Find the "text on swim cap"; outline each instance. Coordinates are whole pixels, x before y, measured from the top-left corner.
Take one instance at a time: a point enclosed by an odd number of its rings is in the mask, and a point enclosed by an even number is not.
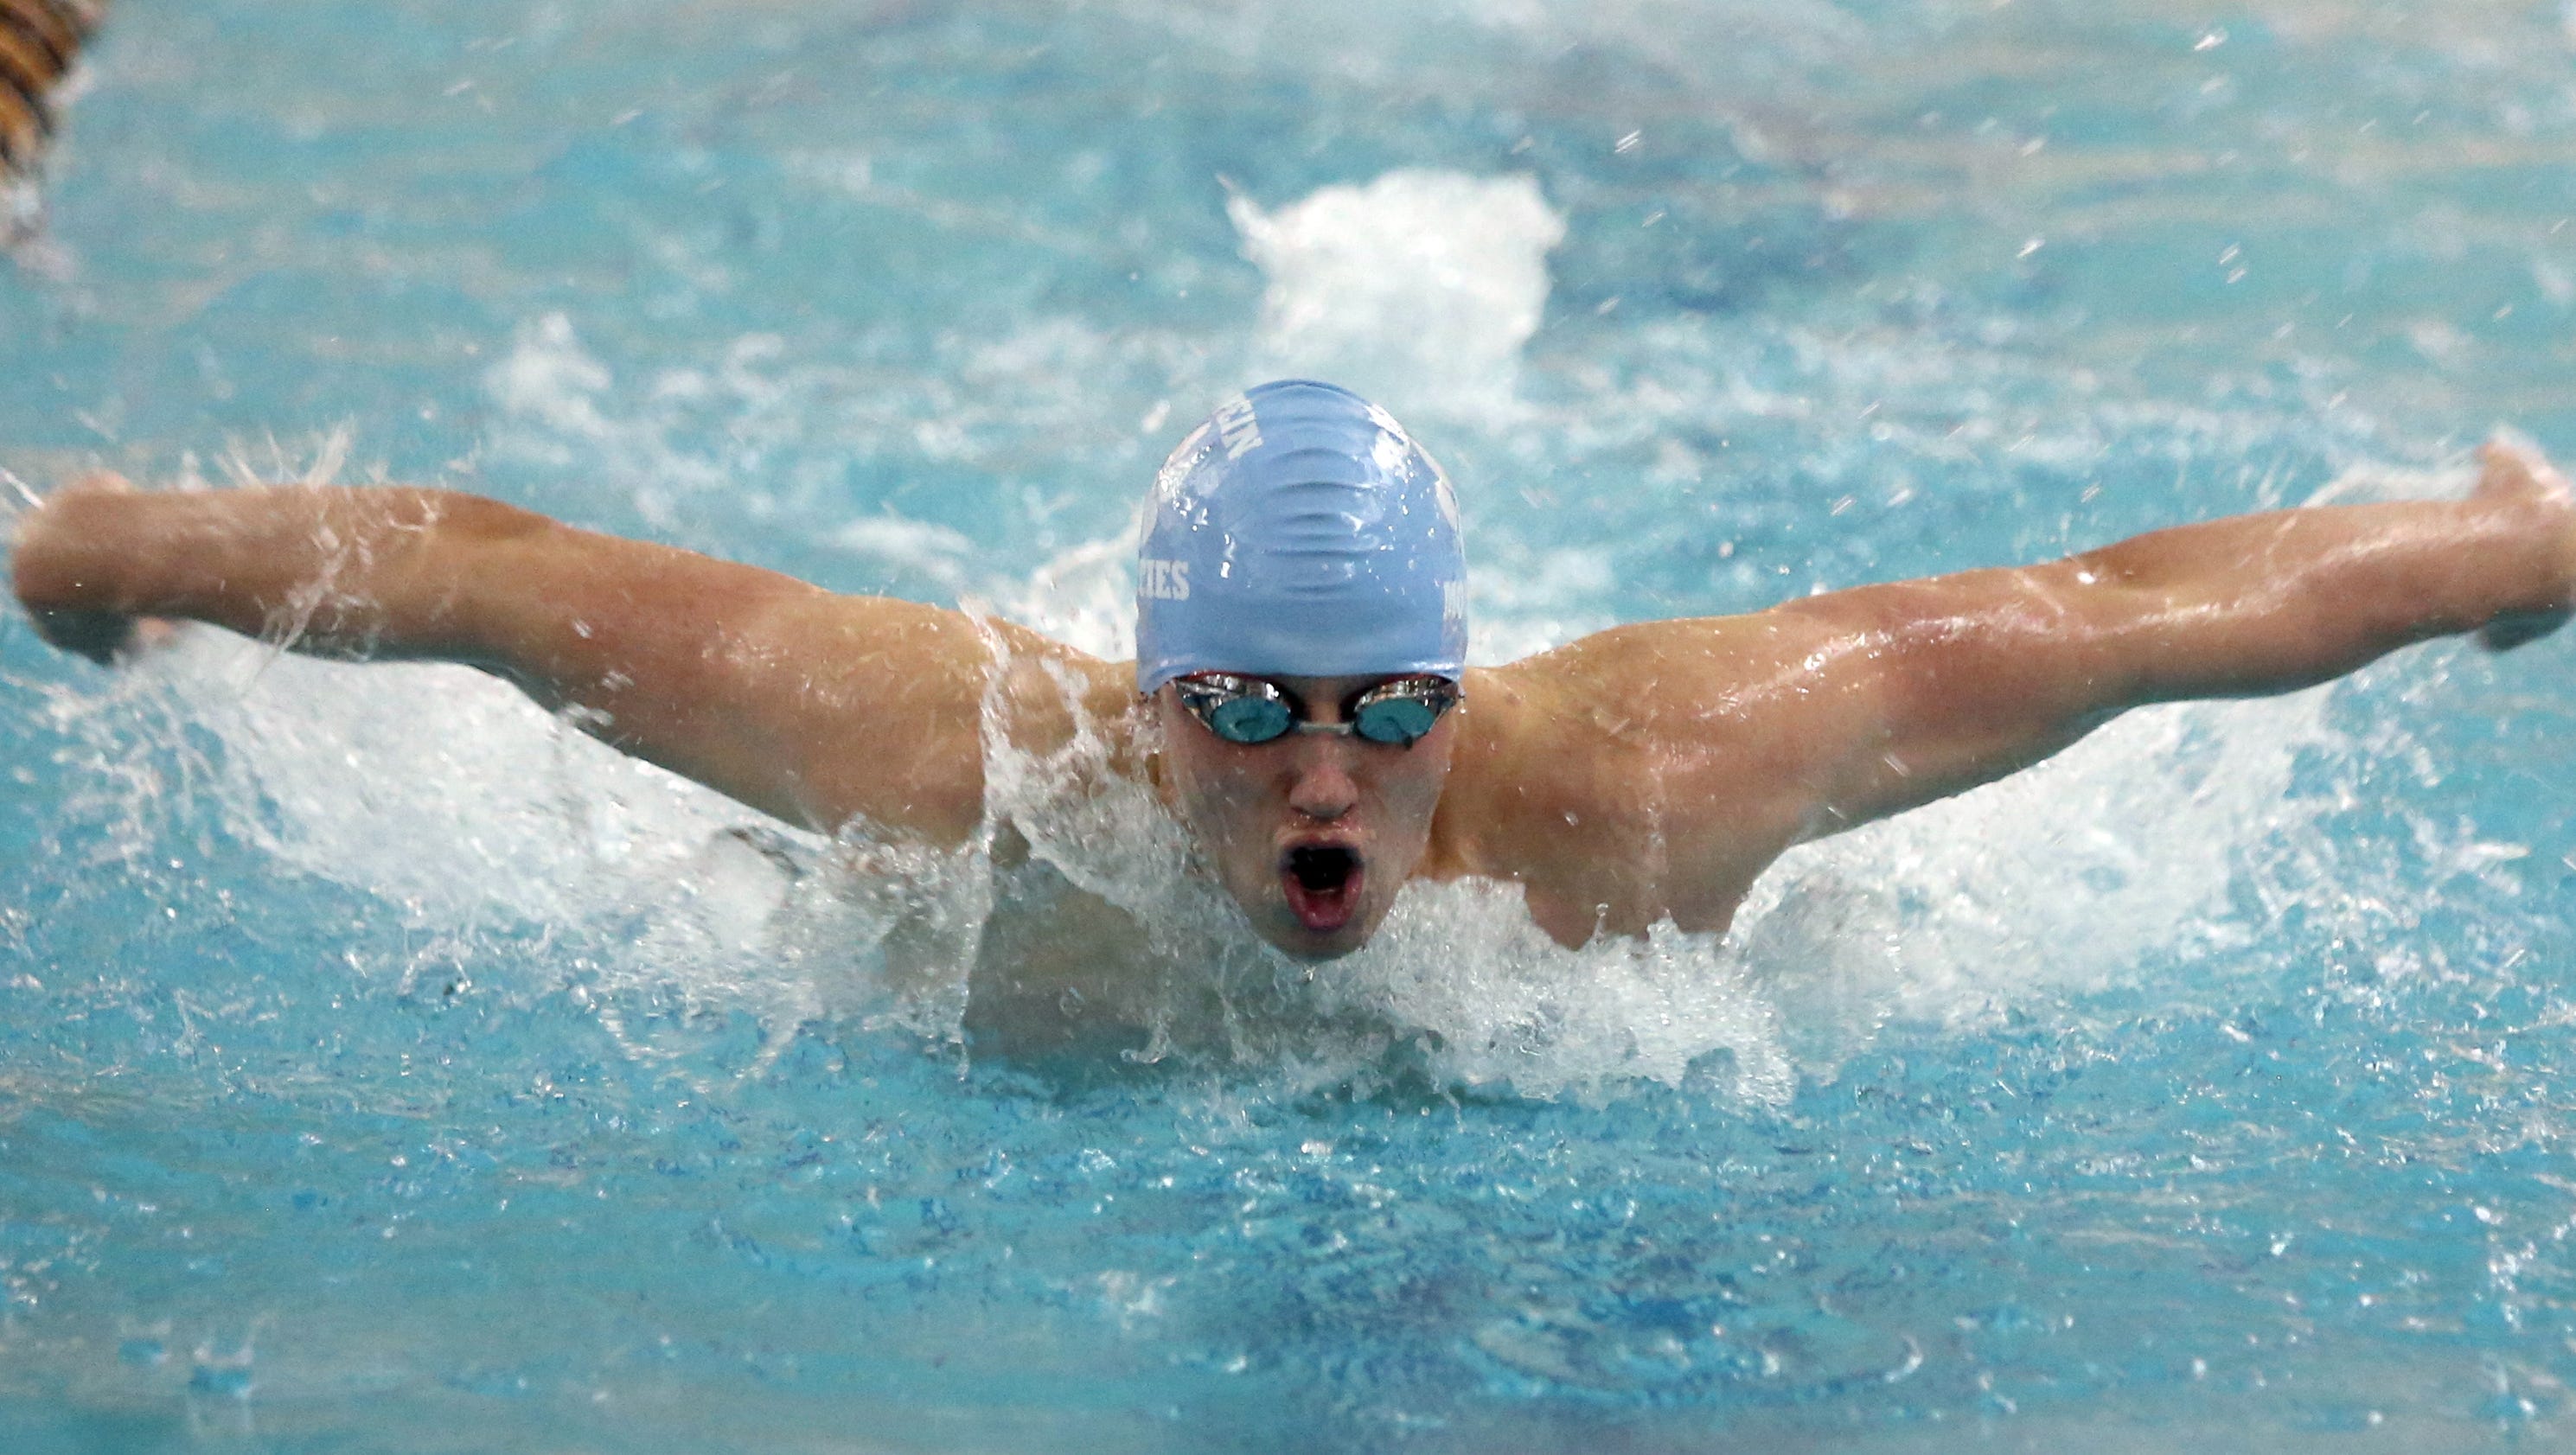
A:
[[[1220,406],[1216,415],[1216,420],[1229,461],[1237,460],[1262,443],[1254,408],[1246,396],[1237,394]]]
[[[1188,562],[1184,561],[1140,557],[1140,595],[1150,599],[1179,601],[1189,599]]]

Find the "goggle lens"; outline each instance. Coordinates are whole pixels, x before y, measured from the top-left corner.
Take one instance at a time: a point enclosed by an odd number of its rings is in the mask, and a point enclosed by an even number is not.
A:
[[[1433,702],[1417,696],[1390,696],[1362,702],[1354,711],[1352,721],[1358,736],[1382,744],[1409,745],[1427,735],[1438,721],[1439,709]]]
[[[1243,745],[1255,745],[1279,738],[1289,731],[1293,720],[1287,704],[1277,699],[1246,695],[1231,697],[1218,702],[1199,714],[1207,726],[1223,740]]]

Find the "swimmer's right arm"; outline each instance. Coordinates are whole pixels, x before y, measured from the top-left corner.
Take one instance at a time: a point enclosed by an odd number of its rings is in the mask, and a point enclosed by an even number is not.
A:
[[[994,654],[1054,658],[1101,677],[1106,666],[1011,627],[916,603],[831,593],[786,576],[669,547],[582,531],[500,502],[457,492],[396,487],[240,489],[182,493],[135,492],[97,479],[58,493],[24,519],[12,563],[17,594],[49,641],[103,661],[137,618],[202,620],[309,654],[355,660],[439,660],[465,663],[502,677],[599,738],[794,824],[828,832],[856,815],[949,844],[971,833],[982,816],[981,713]]]

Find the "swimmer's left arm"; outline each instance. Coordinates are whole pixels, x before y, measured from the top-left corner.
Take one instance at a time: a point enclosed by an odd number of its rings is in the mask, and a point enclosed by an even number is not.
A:
[[[1833,708],[1804,714],[1798,730],[1832,760],[1815,764],[1807,838],[1864,822],[1998,778],[2052,754],[2129,707],[2180,699],[2273,695],[2328,681],[2413,642],[2474,631],[2505,647],[2554,629],[2576,604],[2576,513],[2566,481],[2534,453],[2490,444],[2477,489],[2466,499],[2304,508],[2161,530],[2040,567],[1977,572],[1815,596],[1765,614],[1805,628],[1807,689],[1798,700]]]
[[[2411,642],[2474,630],[2505,646],[2553,627],[2576,601],[2576,513],[2565,482],[2535,456],[2493,447],[2471,498],[2303,509],[2175,527],[2036,568],[1980,571],[1813,596],[1753,615],[1620,626],[1472,680],[1469,708],[1483,735],[1469,740],[1463,820],[1485,824],[1477,870],[1524,881],[1542,923],[1570,944],[1599,929],[1636,934],[1666,914],[1691,931],[1722,927],[1756,876],[1785,848],[1966,790],[2042,760],[2127,708],[2166,700],[2275,694],[2326,681]]]

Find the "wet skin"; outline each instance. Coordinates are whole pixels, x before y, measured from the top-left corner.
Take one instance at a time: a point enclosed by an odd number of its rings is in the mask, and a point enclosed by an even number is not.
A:
[[[1267,743],[1242,745],[1220,739],[1180,705],[1176,690],[1166,685],[1153,700],[1163,748],[1154,778],[1165,803],[1192,837],[1207,868],[1243,909],[1255,932],[1278,949],[1301,959],[1327,959],[1355,950],[1373,934],[1424,857],[1466,706],[1453,707],[1424,738],[1409,746],[1374,743],[1353,735],[1291,733]],[[1354,676],[1269,678],[1305,704],[1310,722],[1339,723],[1342,703],[1384,678]],[[1296,871],[1298,858],[1320,850],[1329,858],[1350,855],[1352,881],[1320,896],[1305,891]]]
[[[928,844],[957,846],[993,829],[985,795],[987,728],[1040,755],[1091,739],[1110,778],[1151,781],[1256,934],[1293,957],[1327,959],[1365,943],[1408,878],[1481,878],[1518,886],[1536,924],[1567,946],[1671,923],[1692,932],[1723,931],[1753,880],[1783,849],[1987,782],[2048,756],[2124,710],[2147,703],[2282,692],[2322,682],[2415,641],[2469,631],[2502,648],[2551,631],[2576,607],[2576,510],[2566,481],[2532,451],[2493,444],[2467,498],[2308,508],[2178,526],[2041,565],[1854,587],[1741,616],[1624,624],[1503,667],[1468,671],[1464,701],[1412,750],[1312,734],[1247,747],[1215,739],[1166,692],[1141,702],[1130,663],[1106,662],[1013,625],[913,602],[838,595],[772,572],[571,528],[490,499],[431,489],[286,488],[155,494],[96,479],[63,490],[21,518],[12,566],[18,596],[47,640],[102,661],[133,651],[155,617],[201,620],[329,657],[461,661],[503,677],[603,740],[799,826],[827,833],[855,820]],[[1282,682],[1328,721],[1367,677]],[[1295,872],[1301,848],[1359,868],[1318,893]]]

